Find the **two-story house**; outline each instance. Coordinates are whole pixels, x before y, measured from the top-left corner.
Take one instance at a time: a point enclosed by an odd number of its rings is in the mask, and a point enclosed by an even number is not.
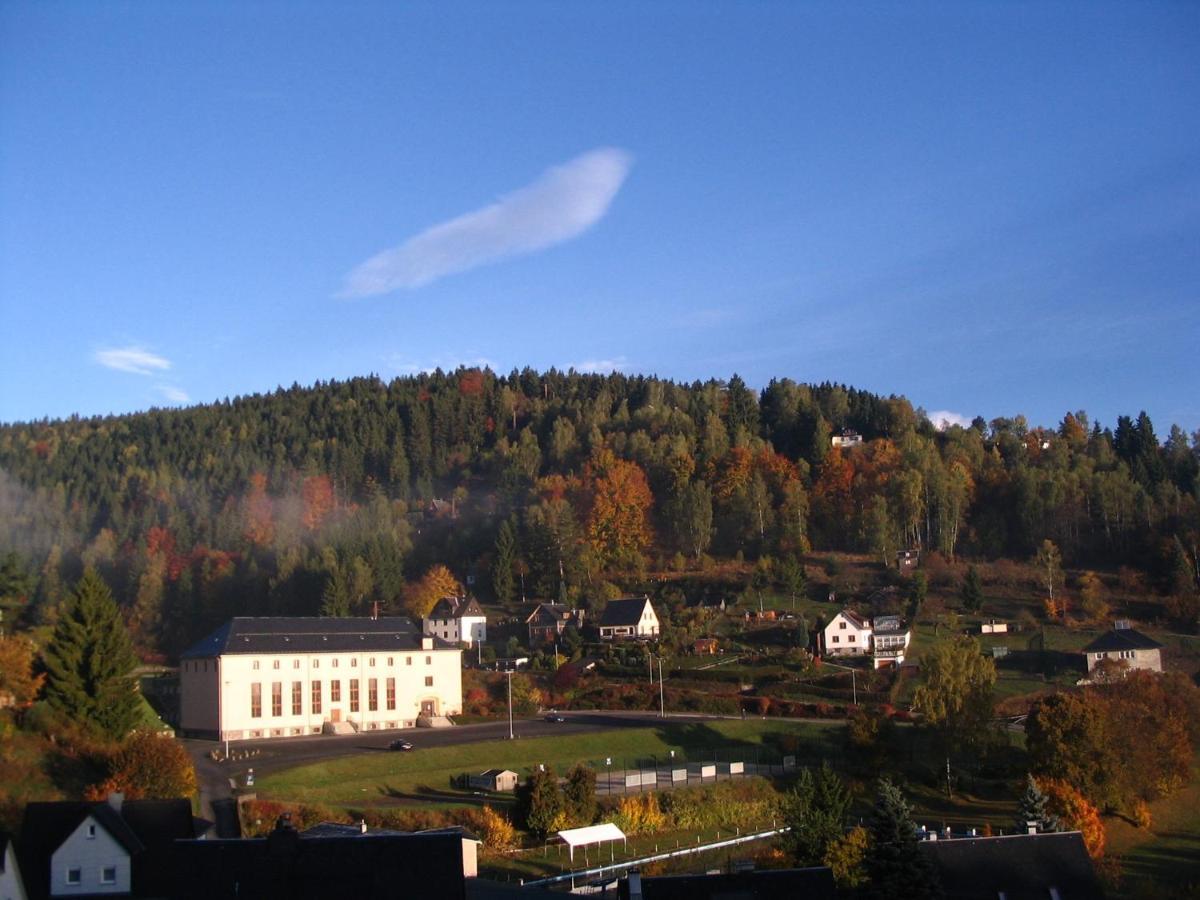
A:
[[[648,597],[609,600],[605,607],[598,623],[599,636],[601,640],[642,639],[656,639],[660,633],[659,619]]]
[[[903,663],[907,649],[911,642],[911,632],[898,615],[876,616],[872,623],[872,656],[874,668],[878,669],[890,666],[898,666]]]
[[[581,629],[584,619],[584,611],[580,609],[573,609],[562,604],[538,603],[526,620],[530,647],[555,642],[570,625]]]
[[[869,621],[852,610],[844,609],[833,616],[822,632],[824,652],[827,657],[850,656],[861,656],[870,653],[872,629]]]
[[[486,616],[477,601],[473,598],[446,597],[438,601],[427,616],[423,620],[423,633],[453,643],[461,643],[471,646],[486,641]]]

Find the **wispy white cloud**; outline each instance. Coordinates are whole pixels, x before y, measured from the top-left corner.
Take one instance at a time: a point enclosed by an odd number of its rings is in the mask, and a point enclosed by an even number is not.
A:
[[[184,404],[190,402],[190,396],[183,390],[175,386],[166,384],[157,384],[156,388],[168,402]]]
[[[402,375],[414,375],[433,372],[438,369],[448,372],[461,368],[489,368],[494,370],[498,367],[491,359],[481,356],[466,356],[462,357],[442,356],[424,361],[416,361],[402,354],[396,353],[389,355],[385,361],[387,368]]]
[[[571,364],[567,367],[581,373],[587,373],[604,374],[623,371],[630,366],[628,362],[624,356],[610,359],[589,359]]]
[[[101,365],[114,370],[141,375],[151,375],[158,371],[170,370],[171,365],[170,361],[139,346],[97,350],[92,358]]]
[[[959,413],[947,410],[930,411],[926,414],[928,419],[938,430],[943,431],[952,426],[956,425],[965,428],[970,427],[972,419]]]
[[[507,195],[490,205],[428,228],[397,247],[388,249],[363,262],[347,275],[338,296],[348,298],[365,297],[424,286],[444,276],[549,247],[581,235],[604,216],[627,175],[633,160],[627,152],[614,148],[598,148],[543,173],[536,181]]]

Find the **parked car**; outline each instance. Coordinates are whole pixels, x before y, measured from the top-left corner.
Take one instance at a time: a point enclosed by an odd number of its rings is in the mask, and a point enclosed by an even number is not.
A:
[[[545,721],[553,723],[562,723],[566,721],[563,716],[555,712],[552,712],[545,716]]]
[[[387,748],[392,751],[410,751],[414,749],[414,745],[409,741],[401,739],[397,739],[390,742]]]

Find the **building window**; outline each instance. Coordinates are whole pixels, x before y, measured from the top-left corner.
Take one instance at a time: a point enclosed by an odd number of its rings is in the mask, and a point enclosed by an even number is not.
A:
[[[100,878],[100,884],[116,884],[117,871],[115,866],[101,867]]]
[[[357,658],[352,658],[350,662],[351,667],[357,667]]]
[[[406,659],[406,663],[404,663],[408,666],[412,666],[412,657],[407,655]]]
[[[843,621],[844,622],[839,622],[839,629],[844,630],[847,628],[847,624]]]
[[[339,660],[335,658],[332,661],[331,665],[335,668],[339,667]]]
[[[320,664],[320,659],[313,659],[312,662],[312,668],[319,668]]]
[[[387,660],[387,665],[391,668],[394,664],[394,658],[392,657],[388,657]]]
[[[331,702],[341,702],[341,680],[331,680]]]
[[[832,636],[832,643],[836,644],[840,642],[840,638],[836,635],[833,635],[835,636]]]
[[[369,658],[369,665],[370,667],[374,667],[376,665],[376,661],[374,657],[370,657],[372,658]]]
[[[259,719],[262,715],[262,698],[261,683],[251,683],[251,696],[250,700],[251,710],[251,716]]]
[[[299,659],[295,659],[293,663],[293,668],[298,670],[301,666],[301,662]]]
[[[351,679],[349,683],[350,687],[350,711],[355,712],[359,711],[359,679]]]
[[[368,709],[371,711],[377,711],[378,707],[378,687],[376,678],[372,678],[368,680]]]
[[[255,659],[252,663],[252,669],[256,671],[260,669],[260,661]]]
[[[302,715],[302,682],[298,681],[292,681],[292,715]]]
[[[282,682],[272,682],[272,715],[277,717],[282,715]]]
[[[313,714],[320,714],[322,711],[322,695],[321,682],[318,680],[311,683],[311,710]]]
[[[432,657],[428,655],[425,658],[425,664],[427,665],[431,665],[432,661]]]
[[[433,687],[433,676],[425,676],[425,687]]]
[[[69,885],[77,885],[81,884],[81,880],[82,872],[80,868],[68,868],[66,874],[66,883]]]
[[[93,824],[88,824],[86,831],[86,835],[87,839],[94,839],[96,835],[96,826]]]
[[[280,669],[280,660],[277,659],[273,661],[273,669],[277,670]]]
[[[396,695],[395,678],[387,678],[386,683],[386,708],[389,710],[395,710],[396,706]]]

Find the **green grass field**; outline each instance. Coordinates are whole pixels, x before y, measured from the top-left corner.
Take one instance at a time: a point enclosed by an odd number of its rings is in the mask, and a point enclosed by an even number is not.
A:
[[[711,759],[716,751],[725,759],[736,748],[744,748],[751,760],[756,749],[777,759],[779,740],[792,735],[799,743],[798,755],[800,764],[818,763],[825,758],[835,758],[842,748],[842,722],[796,722],[772,720],[731,721],[670,722],[662,726],[510,741],[502,740],[405,753],[372,752],[292,769],[261,777],[256,788],[261,798],[344,807],[408,801],[428,805],[443,806],[477,802],[469,793],[450,789],[450,778],[465,772],[473,773],[492,768],[509,768],[523,775],[539,763],[554,767],[560,774],[577,762],[591,762],[603,776],[606,758],[613,759],[613,768],[633,767],[637,760],[668,759],[673,749],[677,758]]]

